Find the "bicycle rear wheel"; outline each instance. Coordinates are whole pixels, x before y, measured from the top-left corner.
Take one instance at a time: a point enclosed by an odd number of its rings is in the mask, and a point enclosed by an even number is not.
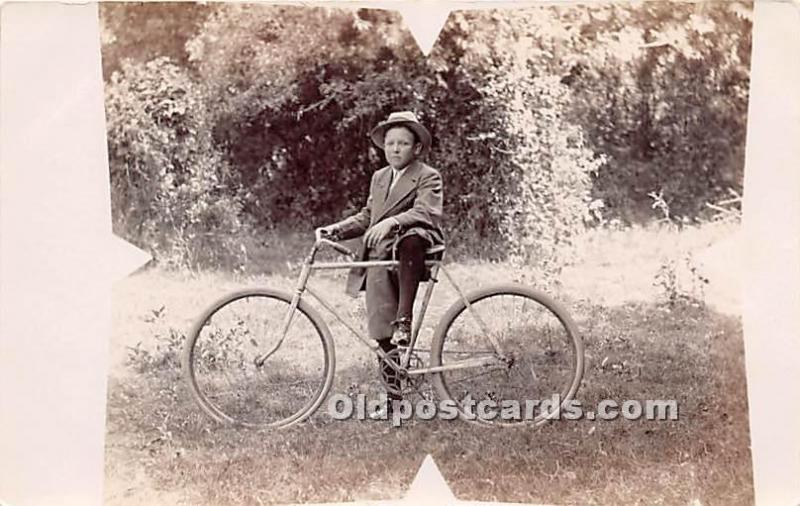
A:
[[[294,312],[285,337],[275,352],[260,366],[256,364],[257,358],[271,350],[280,339],[282,327],[291,307],[291,296],[282,292],[265,289],[249,289],[227,295],[215,303],[200,317],[191,330],[183,352],[182,365],[190,390],[203,411],[219,422],[252,427],[288,427],[305,419],[319,407],[332,385],[335,364],[334,349],[329,330],[316,311],[302,300]]]
[[[452,365],[468,360],[497,357],[490,335],[498,342],[507,360],[491,365],[441,371],[433,374],[433,383],[440,397],[457,402],[462,418],[504,426],[539,425],[553,415],[542,410],[541,401],[561,406],[574,397],[582,378],[584,367],[584,348],[576,326],[565,309],[545,294],[520,285],[510,284],[486,288],[466,295],[469,306],[459,299],[445,314],[436,329],[432,345],[431,367]],[[476,404],[483,401],[491,418],[475,417],[477,410],[467,411],[462,402],[467,397]],[[514,403],[520,408],[518,412],[513,409]]]

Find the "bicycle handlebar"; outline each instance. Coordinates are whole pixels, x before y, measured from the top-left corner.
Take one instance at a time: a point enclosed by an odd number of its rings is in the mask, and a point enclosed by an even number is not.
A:
[[[348,248],[336,242],[330,240],[323,237],[318,237],[317,244],[322,245],[326,245],[331,247],[342,254],[350,256],[354,256],[354,252]]]

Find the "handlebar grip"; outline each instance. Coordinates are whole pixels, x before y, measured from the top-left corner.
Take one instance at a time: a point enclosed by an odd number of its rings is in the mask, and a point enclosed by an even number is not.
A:
[[[341,253],[346,255],[353,256],[354,252],[348,248],[340,244],[325,238],[321,238],[320,243],[330,246],[334,249]]]

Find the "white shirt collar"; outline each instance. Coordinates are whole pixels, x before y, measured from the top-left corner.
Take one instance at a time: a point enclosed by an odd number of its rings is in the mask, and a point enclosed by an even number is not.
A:
[[[410,164],[401,169],[396,169],[393,167],[391,167],[393,173],[392,176],[390,187],[390,189],[394,187],[399,179],[404,173],[408,168]]]
[[[396,168],[390,166],[394,174],[395,179],[396,178],[400,176],[411,167],[416,163],[416,160],[412,160],[411,162],[401,169],[394,169]]]

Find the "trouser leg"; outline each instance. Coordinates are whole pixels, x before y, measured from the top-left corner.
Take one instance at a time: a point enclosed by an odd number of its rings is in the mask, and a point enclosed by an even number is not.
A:
[[[399,242],[397,249],[397,256],[399,261],[398,270],[398,303],[396,315],[396,319],[412,319],[414,303],[420,282],[424,275],[425,269],[425,251],[428,245],[428,241],[417,235],[410,235]]]
[[[368,269],[366,279],[366,302],[368,331],[370,338],[375,339],[380,347],[385,353],[389,353],[397,347],[390,342],[394,330],[392,323],[397,312],[398,292],[396,275],[387,268],[375,267]],[[400,389],[400,383],[396,371],[379,357],[380,373],[396,391]],[[387,396],[390,401],[401,398],[398,394],[387,392]]]
[[[369,337],[376,340],[391,338],[393,331],[392,321],[396,318],[398,303],[398,290],[396,276],[385,267],[373,267],[368,269],[366,280],[366,305]]]

